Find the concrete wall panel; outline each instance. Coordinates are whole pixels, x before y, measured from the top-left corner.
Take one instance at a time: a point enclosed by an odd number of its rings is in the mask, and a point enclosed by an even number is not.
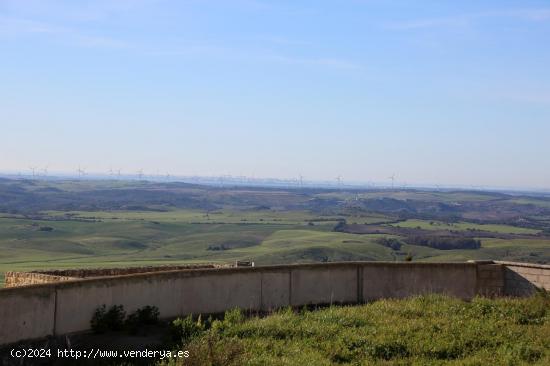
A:
[[[262,292],[262,300],[261,309],[264,311],[269,311],[290,305],[290,270],[282,270],[275,272],[263,272],[261,277],[262,285],[261,294]]]
[[[56,334],[62,334],[86,330],[90,328],[90,321],[96,309],[104,304],[108,307],[122,304],[125,310],[130,313],[141,307],[149,305],[158,307],[162,317],[174,317],[180,315],[182,299],[181,285],[176,278],[122,278],[118,280],[108,280],[103,283],[99,281],[87,282],[74,282],[58,288],[56,328]]]
[[[315,304],[352,303],[357,301],[357,293],[358,289],[357,282],[357,266],[353,265],[333,267],[321,267],[293,268],[291,272],[291,306],[297,306]]]
[[[241,273],[237,272],[230,272],[223,274],[209,274],[205,276],[201,276],[189,277],[182,279],[182,305],[181,314],[193,314],[220,313],[233,308],[240,308],[244,310],[257,311],[261,309],[261,273],[250,271]]]
[[[476,295],[476,264],[412,264],[404,265],[389,263],[381,263],[373,265],[364,265],[362,270],[363,284],[363,301],[370,301],[382,298],[401,298],[430,293],[441,293],[465,299],[469,299]]]
[[[16,342],[21,340],[41,338],[53,334],[55,310],[55,290],[53,287],[33,286],[17,289],[10,289],[2,290],[0,297],[0,344],[6,344]]]

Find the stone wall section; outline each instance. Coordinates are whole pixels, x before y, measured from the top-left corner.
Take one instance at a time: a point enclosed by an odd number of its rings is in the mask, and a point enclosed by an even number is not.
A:
[[[64,276],[50,275],[41,273],[25,272],[5,272],[5,280],[4,287],[8,288],[24,286],[30,285],[50,283],[54,283],[63,281],[74,280],[79,278]]]
[[[46,283],[50,283],[81,279],[86,278],[95,278],[136,274],[180,270],[192,270],[231,267],[230,265],[220,264],[189,264],[187,265],[151,266],[119,268],[103,268],[81,269],[49,270],[26,272],[6,272],[4,286],[6,288]]]

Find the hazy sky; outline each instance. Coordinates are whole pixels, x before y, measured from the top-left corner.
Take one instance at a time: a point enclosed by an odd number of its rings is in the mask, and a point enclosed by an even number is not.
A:
[[[99,173],[114,167],[131,174],[141,167],[147,173],[214,175],[227,174],[287,178],[302,175],[307,179],[331,179],[340,174],[348,181],[386,181],[393,172],[401,182],[550,188],[550,5],[548,1],[365,0],[313,1],[221,0],[170,1],[154,0],[92,0],[86,1],[0,0],[0,171],[28,171],[29,166],[48,166],[51,171],[75,171],[78,165]]]

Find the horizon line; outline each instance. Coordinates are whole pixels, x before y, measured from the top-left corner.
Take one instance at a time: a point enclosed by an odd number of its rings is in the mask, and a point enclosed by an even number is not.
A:
[[[273,187],[288,188],[309,188],[372,189],[403,190],[421,189],[438,191],[449,190],[492,192],[506,192],[550,194],[550,188],[540,187],[500,186],[484,185],[419,183],[398,182],[393,183],[377,181],[346,180],[314,179],[309,180],[296,178],[264,177],[225,174],[217,175],[192,175],[170,174],[139,174],[139,172],[127,174],[115,174],[92,172],[81,175],[62,171],[45,174],[34,174],[0,170],[0,178],[40,180],[70,180],[91,181],[95,180],[112,181],[121,181],[164,182],[183,183],[205,185],[210,186],[215,185],[224,187],[228,185],[239,186]]]

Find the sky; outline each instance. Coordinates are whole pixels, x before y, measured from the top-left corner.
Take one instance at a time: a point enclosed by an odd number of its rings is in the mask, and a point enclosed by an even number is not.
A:
[[[129,175],[142,168],[146,174],[199,175],[244,175],[254,177],[294,178],[302,175],[305,180],[332,180],[341,174],[345,182],[387,182],[393,173],[400,183],[504,187],[550,188],[550,1],[363,0],[316,1],[218,0],[65,0],[0,0],[0,171],[30,173],[29,167],[74,173],[79,166],[97,174],[113,168]]]

